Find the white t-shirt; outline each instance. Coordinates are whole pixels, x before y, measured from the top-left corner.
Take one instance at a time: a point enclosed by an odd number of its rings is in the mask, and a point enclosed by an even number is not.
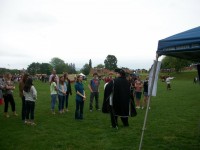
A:
[[[175,77],[167,77],[166,79],[166,83],[169,84],[170,84],[170,80],[174,78]]]
[[[28,101],[36,101],[37,97],[37,92],[34,86],[31,86],[30,92],[27,92],[23,91],[24,97],[25,95],[25,100]]]
[[[56,84],[55,82],[52,82],[50,86],[50,93],[53,94],[57,94],[57,91],[55,90]]]

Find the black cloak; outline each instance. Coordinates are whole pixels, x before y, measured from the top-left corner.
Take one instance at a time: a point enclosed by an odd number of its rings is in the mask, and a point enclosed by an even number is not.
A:
[[[119,116],[124,117],[130,116],[129,109],[130,109],[131,99],[130,94],[131,96],[130,89],[130,84],[125,77],[119,77],[111,81],[106,85],[104,93],[104,98],[102,110],[103,113],[107,113],[110,112],[109,101],[110,94],[113,92],[113,103],[112,110],[115,116]]]

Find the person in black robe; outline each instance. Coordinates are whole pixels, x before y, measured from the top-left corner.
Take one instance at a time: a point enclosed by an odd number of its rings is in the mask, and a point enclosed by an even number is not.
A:
[[[129,107],[130,109],[130,84],[126,78],[126,74],[124,70],[122,69],[115,69],[115,71],[117,74],[117,78],[111,81],[105,86],[104,97],[103,105],[102,110],[103,113],[108,113],[109,111],[111,118],[111,123],[113,128],[118,128],[118,117],[120,117],[122,122],[124,126],[129,126],[128,120],[128,116],[130,115]]]

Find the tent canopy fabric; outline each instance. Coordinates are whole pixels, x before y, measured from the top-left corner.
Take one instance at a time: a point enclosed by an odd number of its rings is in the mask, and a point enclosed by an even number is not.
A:
[[[180,58],[192,60],[198,62],[200,62],[200,26],[195,28],[194,28],[174,35],[161,40],[159,40],[158,45],[157,52],[158,56],[165,55],[172,56]]]

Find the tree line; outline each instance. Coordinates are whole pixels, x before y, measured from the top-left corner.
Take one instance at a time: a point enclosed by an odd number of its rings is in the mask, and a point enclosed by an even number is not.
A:
[[[193,63],[196,63],[188,60],[187,60],[179,58],[169,56],[165,56],[162,60],[161,69],[170,69],[174,68],[176,72],[181,72],[181,71],[184,67],[188,67],[189,66]]]
[[[92,64],[92,60],[90,59],[88,63],[85,63],[81,69],[82,70],[77,70],[75,64],[73,63],[65,63],[65,61],[57,57],[55,57],[51,59],[49,63],[42,63],[34,62],[30,64],[27,68],[27,72],[32,75],[39,74],[45,74],[50,75],[53,68],[54,69],[56,70],[58,74],[62,74],[63,72],[67,72],[70,74],[75,74],[79,71],[83,72],[86,76],[87,75],[90,73],[90,69],[93,68]],[[173,68],[177,71],[175,72],[179,72],[183,69],[181,68],[187,67],[194,62],[178,58],[167,56],[163,58],[162,61],[161,69],[169,69]],[[105,58],[104,63],[105,64],[99,64],[94,68],[105,68],[111,70],[113,70],[118,67],[117,64],[117,58],[113,55],[109,55]],[[9,69],[4,68],[0,68],[0,74],[4,74],[6,72],[10,72],[13,74],[19,74],[20,71],[16,69],[11,70]]]
[[[62,59],[55,57],[54,59],[53,57],[49,63],[38,63],[38,62],[36,63],[34,62],[29,65],[27,69],[27,72],[32,75],[39,74],[45,74],[50,75],[53,69],[55,69],[56,70],[58,74],[62,74],[64,72],[69,72],[67,73],[72,74],[76,73],[76,71],[75,64],[73,63],[65,63]]]
[[[32,75],[39,74],[45,74],[50,75],[53,68],[54,69],[55,69],[57,73],[58,74],[62,74],[63,72],[67,72],[70,74],[76,74],[77,72],[77,71],[76,67],[74,63],[65,63],[65,61],[57,57],[55,57],[51,59],[49,63],[36,63],[34,62],[29,65],[26,71]],[[110,70],[115,70],[113,69],[117,68],[117,58],[113,55],[108,55],[105,60],[104,63],[104,65],[102,64],[97,65],[96,67],[100,67],[104,68],[104,67]],[[87,75],[90,73],[90,69],[92,68],[92,61],[90,58],[89,63],[84,64],[80,71]]]

